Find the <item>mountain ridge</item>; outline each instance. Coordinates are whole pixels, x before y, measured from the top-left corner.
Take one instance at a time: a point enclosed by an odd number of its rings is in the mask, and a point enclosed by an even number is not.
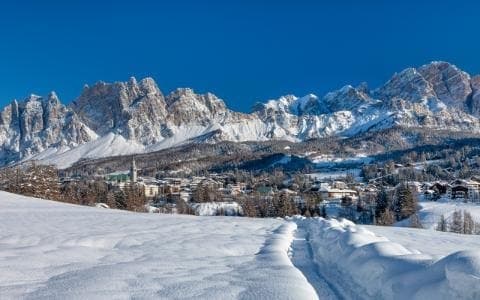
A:
[[[167,95],[163,94],[153,79],[148,77],[138,81],[133,77],[125,82],[106,83],[101,81],[91,86],[85,86],[80,96],[68,105],[62,104],[54,91],[45,97],[32,95],[21,101],[13,101],[2,109],[0,116],[0,164],[5,165],[14,162],[34,159],[64,168],[81,159],[140,153],[159,150],[189,142],[201,143],[281,140],[295,142],[331,136],[350,137],[361,133],[395,127],[420,127],[438,130],[465,131],[475,133],[480,132],[480,76],[471,76],[450,63],[436,61],[416,68],[408,68],[394,75],[383,85],[371,91],[365,83],[355,87],[347,85],[322,97],[311,94],[301,97],[288,95],[262,103],[257,103],[251,113],[236,112],[228,108],[224,101],[211,93],[198,94],[189,88],[178,88]]]

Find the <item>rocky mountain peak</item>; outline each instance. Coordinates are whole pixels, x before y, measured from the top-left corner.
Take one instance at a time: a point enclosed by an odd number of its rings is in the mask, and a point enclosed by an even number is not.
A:
[[[162,122],[166,115],[164,98],[158,87],[152,78],[147,78],[143,79],[138,83],[136,79],[132,77],[128,82],[117,82],[109,84],[104,82],[98,82],[94,86],[85,88],[80,96],[71,105],[72,110],[76,112],[82,121],[98,134],[103,135],[113,130],[124,135],[127,138],[132,137],[139,128],[132,128],[140,126],[140,122],[147,121],[153,124],[157,124]]]
[[[417,69],[413,68],[408,68],[399,73],[394,75],[385,85],[375,91],[375,96],[380,99],[391,100],[405,100],[414,103],[428,102],[435,99],[450,107],[462,110],[467,109],[469,97],[472,93],[472,89],[469,75],[455,66],[449,63],[440,61],[436,61],[422,66]]]
[[[375,98],[388,100],[397,99],[401,99],[413,102],[421,102],[428,98],[436,96],[429,82],[414,68],[407,68],[399,73],[395,73],[391,79],[384,85],[375,91],[374,94]]]
[[[207,124],[215,120],[221,120],[225,118],[229,112],[223,100],[210,93],[202,94],[196,94],[191,88],[180,88],[173,91],[168,95],[166,96],[167,110],[171,115],[172,121],[176,124],[187,124],[191,123],[196,124]]]
[[[153,78],[149,77],[145,77],[147,78],[142,79],[138,85],[142,93],[146,95],[158,95],[158,96],[162,94],[159,88]]]
[[[466,102],[472,91],[470,83],[470,77],[466,72],[462,71],[452,64],[445,62],[432,62],[432,63],[422,66],[417,70],[431,86],[436,95],[436,97],[448,106],[450,106],[462,109],[466,108]]]
[[[328,93],[324,98],[324,102],[329,111],[333,112],[340,111],[356,110],[363,105],[367,105],[373,101],[368,93],[368,89],[364,86],[360,86],[359,88],[355,88],[350,85],[346,85],[339,90],[332,92]]]
[[[470,82],[471,84],[472,93],[468,101],[468,105],[472,114],[476,116],[480,116],[480,75],[472,77]]]
[[[189,88],[179,88],[164,96],[153,79],[148,77],[138,81],[133,77],[127,81],[114,83],[98,82],[92,86],[85,86],[80,96],[67,107],[62,104],[54,91],[45,97],[31,95],[21,102],[13,101],[0,112],[0,160],[4,162],[35,155],[49,148],[86,146],[72,158],[79,159],[85,154],[94,157],[133,153],[137,151],[150,151],[187,142],[243,141],[276,139],[295,141],[328,136],[354,136],[358,133],[389,128],[393,126],[480,132],[480,76],[471,77],[453,65],[445,62],[434,62],[417,68],[408,68],[393,75],[391,79],[378,89],[371,91],[365,82],[356,87],[347,85],[320,98],[312,94],[301,97],[288,95],[256,105],[251,114],[236,113],[228,109],[223,100],[210,93],[199,94]],[[51,148],[48,153],[56,153]]]

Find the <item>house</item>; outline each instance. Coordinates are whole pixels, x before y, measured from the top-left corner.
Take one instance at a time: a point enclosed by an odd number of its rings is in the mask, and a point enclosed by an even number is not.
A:
[[[152,199],[158,197],[160,193],[164,189],[160,186],[160,182],[155,179],[156,178],[146,177],[142,177],[137,180],[139,180],[137,184],[143,188],[144,189],[144,193],[147,199]]]
[[[120,171],[116,172],[113,172],[105,175],[104,180],[110,183],[117,183],[130,181],[130,172],[128,171]]]
[[[447,194],[448,186],[450,186],[446,183],[437,181],[438,182],[430,183],[424,183],[421,187],[422,192],[425,200],[435,201],[442,197],[442,196]]]
[[[228,194],[234,196],[241,195],[239,194],[245,193],[246,188],[246,184],[244,183],[239,183],[235,184],[227,184],[225,191],[227,195]]]
[[[407,181],[406,184],[409,189],[413,192],[419,193],[422,192],[422,184],[420,182],[414,181]]]
[[[164,178],[164,190],[166,194],[179,194],[181,190],[182,184],[183,182],[181,178]]]
[[[447,196],[452,200],[458,200],[466,202],[471,202],[480,203],[480,182],[477,178],[473,178],[469,180],[457,179],[451,182],[448,187],[447,192]]]
[[[213,190],[217,190],[221,188],[223,188],[223,182],[221,182],[211,178],[207,178],[203,180],[202,180],[200,184],[204,187],[207,187]]]
[[[351,200],[357,200],[358,198],[358,192],[354,190],[346,188],[342,189],[323,185],[318,189],[318,192],[322,198],[324,200],[334,202],[339,202],[345,197],[349,197],[353,199]]]

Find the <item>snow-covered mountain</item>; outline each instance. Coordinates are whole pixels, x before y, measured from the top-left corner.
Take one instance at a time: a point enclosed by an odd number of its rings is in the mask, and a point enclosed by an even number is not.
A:
[[[165,96],[151,78],[146,78],[138,82],[134,77],[127,82],[106,83],[100,82],[91,87],[86,86],[80,96],[68,106],[62,105],[55,93],[42,97],[33,95],[22,101],[14,101],[3,109],[0,115],[0,164],[29,159],[36,159],[66,167],[83,158],[94,158],[125,154],[154,151],[189,142],[246,141],[282,140],[297,141],[328,136],[352,136],[364,132],[395,127],[422,127],[441,130],[480,132],[480,76],[473,77],[451,64],[444,62],[433,62],[418,68],[409,68],[395,75],[381,87],[370,91],[365,83],[357,87],[347,86],[327,94],[321,98],[311,94],[303,97],[288,95],[256,105],[250,114],[231,111],[221,99],[210,93],[198,94],[187,88],[178,89]]]

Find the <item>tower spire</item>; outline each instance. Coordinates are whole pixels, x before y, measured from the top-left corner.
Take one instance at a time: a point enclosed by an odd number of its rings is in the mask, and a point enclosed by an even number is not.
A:
[[[130,172],[130,178],[132,183],[136,183],[137,181],[137,170],[136,166],[135,159],[132,155],[132,160]]]

